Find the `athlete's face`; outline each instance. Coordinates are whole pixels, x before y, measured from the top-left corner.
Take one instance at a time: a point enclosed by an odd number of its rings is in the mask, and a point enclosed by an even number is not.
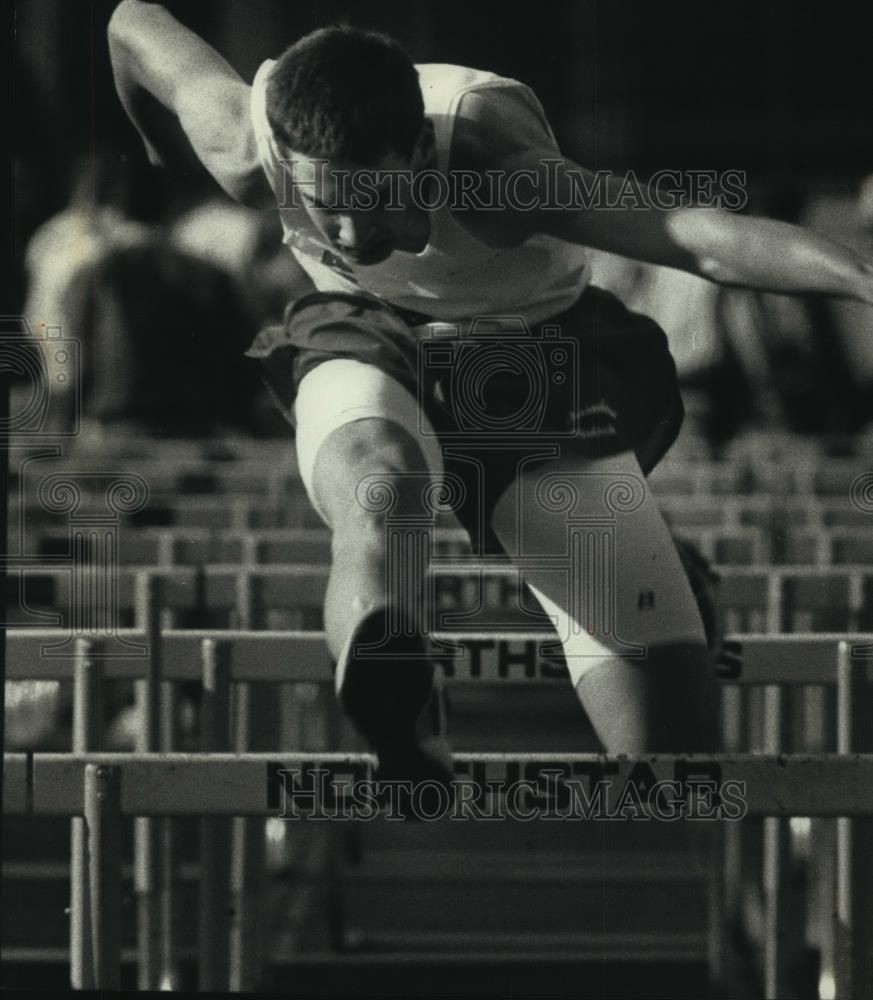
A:
[[[409,159],[391,151],[375,163],[365,166],[351,161],[315,159],[293,152],[288,153],[296,203],[303,207],[318,230],[349,263],[360,266],[375,265],[385,260],[396,250],[420,251],[426,245],[429,232],[428,214],[416,208],[411,195],[411,187],[407,179],[433,162],[432,145],[424,142],[418,145]]]

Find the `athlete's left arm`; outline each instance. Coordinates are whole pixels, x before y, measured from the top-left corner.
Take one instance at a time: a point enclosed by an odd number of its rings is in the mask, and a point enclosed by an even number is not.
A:
[[[487,98],[465,99],[466,139],[465,160],[483,170],[499,170],[508,176],[519,169],[531,172],[515,188],[519,198],[505,205],[500,220],[510,242],[517,243],[539,233],[650,263],[684,270],[722,284],[782,293],[823,293],[873,303],[873,262],[842,246],[802,228],[781,221],[739,214],[722,209],[699,208],[605,207],[616,203],[624,178],[613,176],[606,180],[608,191],[596,186],[604,180],[560,154],[549,140],[520,148],[515,123],[496,113]],[[640,185],[645,205],[657,205],[645,185]],[[592,200],[579,194],[584,190],[599,192]],[[487,136],[487,142],[477,142],[475,137]]]
[[[587,206],[533,212],[528,222],[531,232],[543,232],[574,242],[651,263],[685,270],[721,284],[779,293],[822,293],[873,303],[873,261],[866,260],[854,251],[796,225],[767,218],[739,214],[719,208],[681,208],[666,210],[654,207],[658,200],[641,184],[646,207],[602,208]],[[568,171],[588,173],[564,158],[555,169],[562,185],[567,185],[559,200],[565,204],[569,190]],[[608,179],[614,197],[621,188],[621,178]]]

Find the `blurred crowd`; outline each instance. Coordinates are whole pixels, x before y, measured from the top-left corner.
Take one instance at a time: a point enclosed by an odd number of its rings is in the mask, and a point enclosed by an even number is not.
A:
[[[219,193],[180,202],[166,194],[159,174],[108,154],[88,157],[75,173],[67,206],[35,229],[25,254],[26,287],[23,315],[42,348],[52,396],[49,418],[55,430],[70,425],[77,411],[89,427],[133,428],[159,436],[193,436],[231,431],[257,434],[274,433],[281,427],[261,386],[257,363],[243,355],[261,326],[279,319],[299,277],[294,260],[282,245],[276,213],[254,212],[234,204]],[[81,371],[75,379],[61,374],[58,356],[68,363],[69,351],[59,355],[49,337],[75,341]]]

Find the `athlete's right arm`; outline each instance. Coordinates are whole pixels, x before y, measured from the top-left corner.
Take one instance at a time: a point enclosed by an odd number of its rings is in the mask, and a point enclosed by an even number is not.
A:
[[[162,6],[137,0],[122,0],[109,21],[108,36],[113,73],[121,103],[143,138],[151,163],[168,166],[182,162],[181,151],[192,152],[220,185],[233,199],[256,208],[276,203],[259,161],[249,112],[250,88],[213,48],[181,24]]]

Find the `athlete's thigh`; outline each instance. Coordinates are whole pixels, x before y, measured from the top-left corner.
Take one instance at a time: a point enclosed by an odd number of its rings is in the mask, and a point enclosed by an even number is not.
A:
[[[334,359],[317,366],[301,380],[295,404],[297,458],[303,481],[313,505],[328,525],[337,530],[345,517],[352,517],[360,511],[359,496],[368,476],[392,475],[394,487],[402,493],[406,485],[420,492],[427,479],[444,474],[439,443],[412,394],[379,368],[350,359]]]
[[[632,451],[600,459],[567,456],[520,471],[514,483],[497,502],[492,520],[493,530],[510,556],[517,560],[522,576],[559,627],[574,684],[594,664],[609,654],[645,661],[647,650],[654,645],[703,642],[703,630],[698,608],[667,525]]]
[[[495,510],[494,532],[517,562],[523,578],[557,627],[573,685],[604,747],[610,752],[709,752],[716,743],[714,671],[697,605],[671,536],[633,454],[627,453],[608,459],[559,461],[520,473],[515,487],[502,496]]]

